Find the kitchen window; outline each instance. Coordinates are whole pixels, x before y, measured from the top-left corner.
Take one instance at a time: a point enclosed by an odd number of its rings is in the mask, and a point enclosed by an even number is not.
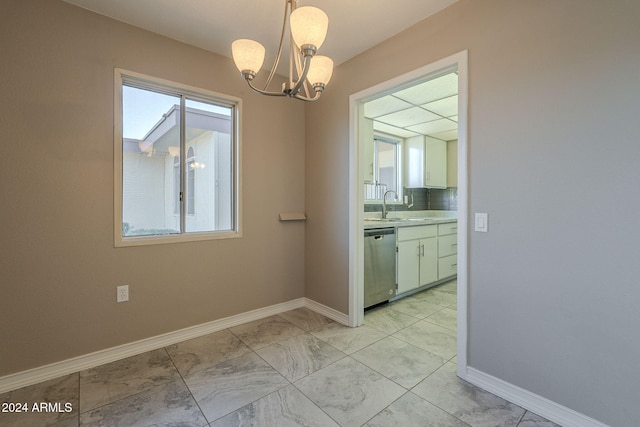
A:
[[[386,137],[376,135],[374,139],[373,178],[373,183],[369,184],[365,184],[365,200],[382,200],[386,191],[393,190],[398,196],[398,200],[402,200],[401,170],[400,166],[401,152],[401,141]],[[394,201],[394,197],[391,193],[386,199],[390,201]]]
[[[239,132],[240,100],[201,89],[116,69],[115,106],[115,246],[126,246],[236,237],[240,237]]]

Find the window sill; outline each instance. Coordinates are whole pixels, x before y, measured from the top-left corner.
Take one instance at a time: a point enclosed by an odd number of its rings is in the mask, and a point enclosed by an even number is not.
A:
[[[147,245],[167,244],[191,242],[199,241],[228,239],[237,238],[242,237],[241,231],[229,231],[190,233],[170,235],[142,236],[130,237],[115,236],[114,247],[148,246]]]

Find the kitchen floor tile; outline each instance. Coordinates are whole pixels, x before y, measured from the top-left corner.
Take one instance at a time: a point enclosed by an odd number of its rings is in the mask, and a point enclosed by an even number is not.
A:
[[[420,321],[396,333],[393,336],[413,345],[443,358],[447,360],[457,354],[457,341],[455,331],[443,327],[426,321]]]
[[[365,325],[366,325],[379,330],[387,334],[392,334],[418,321],[420,319],[398,311],[392,310],[390,306],[388,305],[382,307],[376,308],[365,313],[364,320]]]
[[[304,333],[304,331],[280,316],[276,315],[254,321],[234,327],[229,330],[252,349],[255,350],[285,339]]]
[[[469,425],[451,415],[439,408],[422,399],[409,391],[364,425],[367,427],[386,427],[391,426],[414,427],[470,427]]]
[[[138,425],[155,426],[206,426],[208,423],[183,381],[180,379],[173,382],[162,385],[81,414],[80,419],[80,426],[134,426]]]
[[[334,322],[334,321],[312,310],[305,307],[297,309],[278,314],[279,315],[299,328],[305,331],[316,329]]]
[[[178,370],[183,376],[189,374],[193,368],[203,368],[251,352],[250,348],[228,330],[224,330],[189,340],[167,347],[166,349]]]
[[[82,413],[104,405],[112,403],[118,400],[166,383],[172,382],[180,378],[179,374],[167,353],[164,349],[159,349],[86,370],[80,372],[80,412]]]
[[[311,331],[311,334],[341,351],[345,353],[350,354],[386,337],[387,334],[364,325],[356,328],[352,328],[336,323]]]
[[[426,317],[443,309],[443,306],[428,301],[421,298],[416,295],[408,298],[404,298],[390,303],[390,309],[419,319],[423,319]]]
[[[425,302],[443,307],[449,307],[452,305],[457,303],[457,295],[444,291],[439,290],[438,287],[435,287],[424,291],[415,295],[417,300]]]
[[[211,427],[261,426],[296,427],[300,426],[317,427],[339,427],[336,423],[325,413],[298,390],[295,386],[290,385],[268,395],[212,423]]]
[[[417,395],[474,427],[511,427],[516,426],[525,412],[522,408],[460,379],[456,375],[456,365],[447,363],[416,386],[411,390]]]
[[[316,371],[346,356],[330,345],[310,334],[303,334],[271,345],[255,351],[282,375],[290,381],[295,381]]]
[[[444,364],[445,360],[435,355],[393,337],[388,337],[352,354],[352,357],[409,390]]]
[[[26,413],[23,406],[20,407],[21,412],[0,412],[0,425],[16,427],[28,427],[42,425],[77,426],[79,413],[79,374],[75,373],[11,391],[0,395],[0,403],[14,403],[26,404]],[[40,404],[48,402],[57,404],[60,409],[53,412],[40,412],[34,411],[34,404],[38,409]]]
[[[450,308],[445,308],[425,318],[424,320],[444,327],[449,329],[455,332],[457,329],[457,311]]]
[[[346,357],[325,368],[318,371],[294,383],[306,396],[343,427],[360,426],[402,395],[407,391],[393,382],[350,357]]]
[[[185,375],[184,379],[201,409],[210,422],[226,415],[289,384],[290,383],[255,353],[252,352],[202,369],[194,369],[191,374]]]

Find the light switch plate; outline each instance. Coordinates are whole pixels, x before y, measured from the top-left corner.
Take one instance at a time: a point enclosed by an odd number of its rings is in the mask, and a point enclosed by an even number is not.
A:
[[[475,216],[475,231],[480,232],[488,232],[488,214],[486,213],[476,213]]]

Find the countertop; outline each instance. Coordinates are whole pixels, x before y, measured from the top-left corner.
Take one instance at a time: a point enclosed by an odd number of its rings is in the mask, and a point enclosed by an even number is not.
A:
[[[382,220],[380,213],[365,213],[364,218],[364,229],[399,227],[418,226],[453,222],[457,222],[456,212],[426,211],[419,211],[415,212],[390,212],[386,220]]]

